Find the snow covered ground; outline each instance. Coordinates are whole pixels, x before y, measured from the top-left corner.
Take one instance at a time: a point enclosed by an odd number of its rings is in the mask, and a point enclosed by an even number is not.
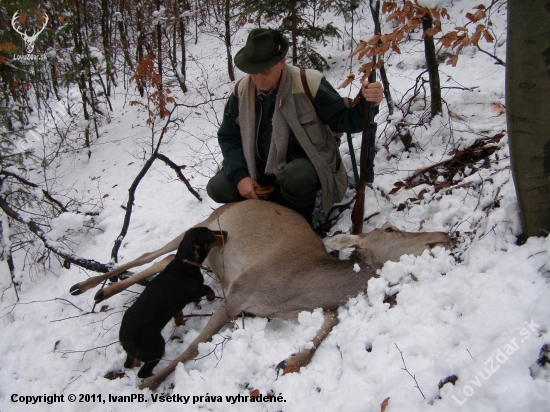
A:
[[[445,114],[414,130],[413,146],[407,152],[399,139],[388,141],[401,117],[389,118],[384,103],[378,119],[380,133],[374,190],[367,189],[366,216],[374,214],[363,229],[367,232],[389,220],[404,230],[445,231],[454,234],[452,250],[436,249],[419,257],[403,256],[399,262],[386,263],[378,278],[369,280],[367,292],[354,297],[337,311],[340,322],[319,348],[310,365],[294,375],[277,376],[274,366],[310,341],[323,320],[321,310],[301,314],[297,322],[254,318],[225,328],[212,342],[201,346],[199,359],[183,365],[155,392],[137,390],[137,370],[128,370],[121,378],[105,379],[110,372],[124,371],[125,354],[118,342],[118,328],[125,306],[143,288],[137,285],[105,302],[106,307],[91,314],[94,291],[74,297],[69,294],[69,287],[93,274],[77,267],[21,268],[22,256],[15,260],[22,285],[17,304],[5,262],[0,263],[0,286],[4,291],[0,308],[0,411],[38,410],[77,411],[168,410],[254,411],[378,411],[387,397],[387,411],[550,411],[550,368],[537,363],[542,346],[550,343],[550,238],[532,238],[522,246],[515,245],[520,229],[518,209],[510,168],[505,117],[499,111],[504,102],[504,68],[482,53],[468,50],[460,57],[457,67],[439,65],[446,103]],[[206,196],[205,187],[221,160],[214,133],[230,86],[226,73],[223,44],[203,35],[197,45],[190,45],[189,92],[179,100],[191,106],[213,96],[221,99],[200,108],[180,108],[179,117],[185,120],[184,127],[168,137],[161,151],[177,163],[188,165],[183,172],[204,199],[199,203],[166,165],[157,161],[138,187],[130,229],[119,252],[120,264],[162,245],[209,215],[216,205]],[[144,162],[150,135],[143,112],[130,105],[121,87],[113,100],[112,122],[101,125],[102,137],[93,146],[90,160],[86,153],[67,154],[57,170],[62,186],[99,200],[102,209],[91,232],[84,232],[85,221],[77,214],[65,214],[57,218],[49,237],[72,236],[75,254],[107,263],[113,243],[121,231],[128,188]],[[505,132],[491,144],[498,146],[482,167],[462,169],[445,185],[424,184],[391,192],[416,171],[450,158],[451,149],[464,150],[477,140],[491,138]],[[396,101],[413,86],[423,61],[421,44],[388,60],[388,73]],[[207,317],[191,317],[185,326],[166,325],[166,360],[176,357],[207,323]],[[341,42],[331,42],[321,52],[335,62],[326,77],[337,86],[349,72],[348,47],[343,51]],[[464,16],[477,1],[446,2],[455,25],[464,25]],[[505,9],[494,14],[498,56],[505,56]],[[355,26],[356,38],[368,38],[372,32],[369,14]],[[330,232],[350,231],[350,210],[342,214]],[[211,314],[219,300],[196,308],[189,304],[184,313]],[[251,390],[274,396],[271,401],[251,402]],[[234,44],[234,53],[243,45],[247,30],[241,30]],[[47,404],[48,397],[37,401],[39,396],[63,395],[63,402]],[[347,166],[352,167],[346,144],[340,147]],[[439,386],[440,381],[453,375],[459,380]],[[398,292],[393,308],[384,299]],[[161,402],[161,394],[174,395],[171,402]],[[418,100],[415,114],[422,114],[422,99]],[[336,18],[337,27],[351,29]],[[360,135],[353,137],[356,149],[360,142]],[[132,402],[122,402],[123,396],[134,397]]]

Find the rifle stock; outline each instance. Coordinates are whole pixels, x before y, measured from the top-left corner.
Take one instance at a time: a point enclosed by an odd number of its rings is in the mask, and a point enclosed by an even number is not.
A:
[[[351,214],[352,228],[351,233],[357,235],[363,233],[364,210],[365,196],[365,188],[367,183],[372,183],[374,179],[374,170],[375,142],[377,125],[374,120],[376,106],[370,102],[366,102],[360,156],[360,171],[359,182],[356,186],[356,200]],[[380,2],[377,1],[374,10],[371,3],[371,9],[375,23],[375,34],[380,33],[379,20],[379,12]],[[376,54],[373,58],[373,68],[368,79],[370,83],[376,82],[376,73],[374,69],[376,65]]]

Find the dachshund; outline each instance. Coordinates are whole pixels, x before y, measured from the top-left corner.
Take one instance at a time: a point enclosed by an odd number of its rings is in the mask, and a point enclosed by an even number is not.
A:
[[[151,281],[133,304],[124,314],[119,333],[120,343],[128,355],[124,367],[129,368],[139,365],[139,360],[144,363],[137,376],[142,379],[153,375],[152,371],[159,362],[165,352],[165,342],[161,334],[162,329],[177,312],[182,310],[186,304],[197,300],[206,295],[214,295],[212,289],[205,285],[203,276],[200,270],[200,265],[213,247],[222,245],[228,235],[226,231],[212,231],[205,227],[197,227],[187,230],[178,248],[175,258]]]

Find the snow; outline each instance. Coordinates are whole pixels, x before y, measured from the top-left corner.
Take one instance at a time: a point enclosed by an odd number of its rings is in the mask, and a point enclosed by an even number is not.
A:
[[[505,116],[493,112],[495,101],[504,104],[504,68],[480,52],[461,54],[457,67],[440,65],[442,84],[465,89],[444,89],[444,97],[450,110],[461,118],[450,118],[447,112],[413,131],[414,148],[407,152],[399,140],[378,141],[373,189],[366,189],[365,215],[376,214],[365,225],[365,233],[389,220],[405,231],[446,231],[456,236],[452,250],[437,248],[418,257],[402,256],[399,262],[388,262],[368,284],[367,291],[354,297],[338,309],[339,323],[317,350],[310,365],[295,373],[277,377],[276,364],[308,344],[323,321],[321,310],[300,314],[296,322],[246,317],[244,330],[240,319],[225,327],[210,343],[201,344],[198,359],[179,366],[156,392],[138,390],[137,370],[123,370],[125,354],[118,342],[118,329],[124,309],[143,288],[137,285],[92,309],[94,290],[75,297],[69,294],[70,286],[94,274],[73,266],[66,270],[55,260],[41,270],[23,264],[23,256],[15,253],[16,277],[22,284],[17,303],[6,262],[0,262],[1,311],[0,334],[0,411],[91,411],[156,410],[265,411],[380,411],[380,404],[389,397],[387,411],[550,411],[550,373],[536,364],[542,346],[550,343],[550,237],[531,238],[521,246],[515,243],[520,230],[518,206],[512,179],[506,135],[499,143],[488,168],[468,169],[453,182],[451,188],[437,191],[429,184],[388,194],[396,181],[404,181],[412,172],[449,158],[451,149],[463,150],[480,138],[489,138],[506,129]],[[144,163],[144,152],[150,144],[150,130],[144,125],[148,115],[126,101],[139,98],[132,88],[128,100],[121,89],[115,92],[111,122],[100,125],[101,139],[94,143],[89,160],[86,151],[67,154],[58,167],[59,184],[82,195],[100,198],[101,212],[94,220],[98,230],[86,231],[84,214],[64,213],[53,220],[50,239],[73,238],[74,254],[108,263],[113,242],[120,239],[119,265],[157,248],[205,218],[217,205],[206,196],[205,185],[222,161],[215,135],[230,84],[227,79],[224,44],[200,35],[198,44],[189,44],[188,93],[177,98],[192,107],[211,94],[220,99],[198,109],[182,107],[177,116],[185,121],[162,146],[161,152],[186,168],[182,171],[204,199],[200,203],[162,162],[155,162],[138,187],[129,231],[119,239],[129,187]],[[421,48],[386,60],[394,99],[400,100],[422,70]],[[204,327],[209,317],[190,317],[184,327],[169,323],[164,331],[167,361],[179,355]],[[325,76],[336,86],[349,74],[349,59],[336,39],[320,50],[335,63]],[[445,24],[462,25],[462,16],[478,2],[428,1],[420,4],[446,6],[454,20]],[[403,119],[399,112],[389,118],[384,103],[377,119],[379,136],[388,136]],[[505,9],[491,17],[499,36],[497,54],[505,56]],[[211,314],[219,300],[185,308],[184,314]],[[355,24],[356,38],[369,38],[372,31],[369,15]],[[344,211],[330,233],[350,231],[350,211]],[[262,395],[273,395],[272,401],[252,402],[248,396],[255,388]],[[64,402],[50,403],[26,397],[64,395]],[[246,30],[237,32],[233,54],[245,42]],[[352,179],[349,151],[344,143],[340,149]],[[126,371],[122,378],[110,380],[103,376],[112,371]],[[447,383],[439,390],[438,383],[452,375],[459,377],[455,385]],[[108,396],[135,397],[132,402],[117,402]],[[397,303],[392,308],[384,299],[397,293]],[[417,101],[414,116],[420,116],[425,106]],[[165,393],[173,403],[151,398]],[[353,136],[355,149],[360,148],[360,135]],[[343,29],[345,24],[335,16],[333,22]],[[418,201],[412,201],[424,188],[428,189]],[[83,394],[96,397],[77,402]],[[37,148],[42,142],[27,139]],[[73,404],[67,396],[78,396]]]
[[[82,229],[86,221],[86,217],[81,214],[67,212],[61,214],[56,218],[52,220],[51,224],[52,230],[48,234],[51,239],[56,240],[65,235],[66,232],[71,231],[78,231]]]

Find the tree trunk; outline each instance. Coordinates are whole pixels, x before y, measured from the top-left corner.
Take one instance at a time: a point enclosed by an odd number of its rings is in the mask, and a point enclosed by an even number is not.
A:
[[[105,60],[106,66],[105,65],[106,81],[106,92],[107,96],[110,96],[110,85],[111,67],[112,53],[109,40],[111,32],[110,22],[111,18],[109,14],[109,2],[106,0],[101,0],[101,32],[105,56]],[[98,74],[100,77],[101,75],[99,72]]]
[[[121,15],[118,21],[118,26],[121,44],[124,57],[125,61],[129,68],[132,73],[134,70],[134,65],[132,59],[130,55],[130,46],[128,41],[126,28],[124,23],[124,19],[125,5],[124,0],[122,0],[119,5],[119,8]]]
[[[138,3],[136,16],[137,24],[137,31],[138,33],[136,49],[136,56],[137,64],[143,60],[144,56],[144,49],[145,37],[143,25],[142,26],[143,16],[142,5]],[[142,83],[138,80],[137,84],[140,95],[144,98],[144,87]]]
[[[431,116],[432,118],[442,113],[442,106],[441,89],[438,68],[438,63],[436,57],[436,50],[433,36],[424,36],[425,56],[429,74],[429,80],[431,95]],[[422,23],[424,31],[433,27],[433,19],[431,15],[427,14],[423,16]]]
[[[231,43],[230,20],[230,16],[231,0],[225,0],[225,13],[224,17],[225,25],[225,43],[228,62],[228,71],[229,77],[231,81],[235,81],[235,77],[233,68],[233,64],[231,52]]]
[[[508,0],[508,23],[506,77],[506,108],[512,171],[518,199],[523,229],[522,239],[532,236],[546,236],[550,231],[550,135],[548,131],[548,120],[550,116],[550,39],[550,8],[547,1],[534,1]]]
[[[297,47],[298,49],[297,40],[297,3],[293,1],[292,5],[291,16],[291,24],[292,48],[293,46],[292,53],[292,59],[293,65],[297,65],[298,58],[297,57]]]
[[[156,31],[157,41],[157,48],[158,66],[158,70],[160,78],[159,86],[158,87],[159,91],[162,91],[163,87],[162,83],[163,79],[162,64],[162,41],[161,26],[160,21],[157,25]],[[160,11],[161,1],[162,0],[157,0],[157,11]],[[161,114],[161,119],[163,116],[161,112]]]
[[[187,92],[186,81],[186,45],[185,40],[186,24],[187,18],[182,16],[183,11],[187,11],[190,10],[190,3],[186,0],[180,0],[181,5],[179,11],[180,14],[179,21],[180,47],[181,47],[181,76],[183,77],[181,80],[182,90],[185,94]]]

